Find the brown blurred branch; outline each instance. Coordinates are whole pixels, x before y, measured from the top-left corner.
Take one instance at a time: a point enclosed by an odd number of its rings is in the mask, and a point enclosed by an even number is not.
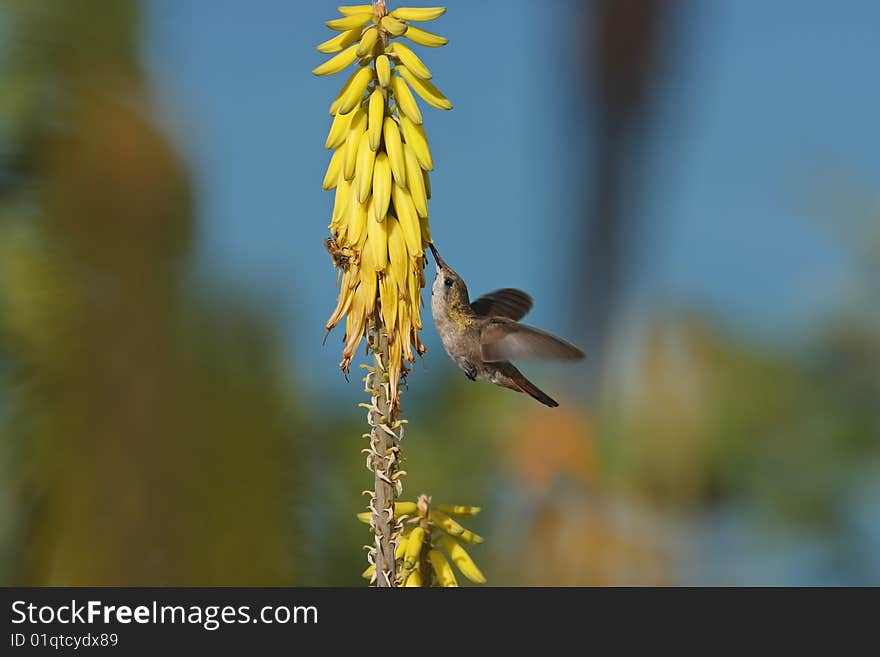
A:
[[[601,352],[605,349],[609,323],[618,308],[623,290],[623,269],[633,232],[633,219],[625,210],[623,200],[632,188],[631,172],[638,158],[642,130],[647,119],[646,112],[659,88],[661,50],[669,36],[666,29],[675,4],[673,0],[596,0],[587,16],[586,39],[588,45],[586,73],[588,84],[594,95],[596,119],[591,131],[597,159],[591,186],[595,191],[579,239],[575,241],[579,270],[577,279],[585,286],[587,302],[576,304],[576,326],[598,357],[599,365],[595,370],[601,370]]]

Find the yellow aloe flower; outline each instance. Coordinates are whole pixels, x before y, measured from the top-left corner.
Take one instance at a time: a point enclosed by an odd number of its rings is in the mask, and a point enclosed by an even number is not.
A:
[[[333,119],[325,144],[332,152],[322,187],[335,191],[327,243],[335,264],[342,272],[337,306],[325,324],[328,332],[344,320],[345,330],[341,369],[347,373],[362,339],[378,326],[388,337],[388,370],[392,403],[397,405],[398,381],[415,359],[426,351],[419,337],[426,248],[431,241],[428,214],[430,187],[428,172],[434,168],[416,96],[432,106],[450,110],[452,105],[431,81],[431,71],[409,47],[392,43],[394,39],[405,39],[412,28],[413,43],[424,45],[424,30],[409,27],[409,21],[427,21],[444,14],[444,8],[403,8],[389,12],[382,1],[373,4],[339,8],[344,17],[329,21],[327,26],[341,33],[318,46],[319,51],[332,56],[312,71],[317,75],[328,75],[354,68],[329,110]]]

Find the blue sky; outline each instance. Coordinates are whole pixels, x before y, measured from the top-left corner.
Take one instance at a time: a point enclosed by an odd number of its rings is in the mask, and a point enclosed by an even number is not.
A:
[[[647,134],[648,159],[632,171],[632,205],[643,231],[632,267],[633,291],[627,304],[636,315],[685,306],[703,307],[748,332],[785,338],[802,336],[809,324],[835,307],[853,275],[840,237],[848,217],[817,217],[808,210],[810,198],[822,194],[829,170],[865,181],[876,190],[880,179],[880,154],[876,142],[876,117],[880,115],[880,85],[876,85],[880,5],[867,0],[849,3],[732,1],[684,2],[677,49],[667,59],[669,75]],[[323,323],[335,302],[335,275],[320,244],[325,235],[332,195],[319,189],[329,154],[322,148],[329,122],[327,108],[342,81],[339,76],[317,79],[309,71],[324,58],[313,46],[331,35],[322,23],[335,15],[335,3],[274,0],[246,3],[235,0],[149,0],[143,45],[164,123],[191,164],[198,196],[199,266],[206,279],[271,306],[289,334],[291,353],[330,375],[338,361],[337,336],[322,351]],[[426,111],[426,125],[436,164],[431,205],[432,234],[450,263],[466,276],[473,293],[505,286],[522,287],[538,299],[531,322],[566,334],[564,305],[576,290],[563,249],[579,210],[591,151],[579,128],[591,112],[587,97],[578,105],[582,45],[577,31],[586,2],[450,1],[448,13],[430,28],[450,38],[448,47],[423,52],[437,84],[456,105],[452,112]],[[425,333],[429,348],[440,349],[432,328]]]

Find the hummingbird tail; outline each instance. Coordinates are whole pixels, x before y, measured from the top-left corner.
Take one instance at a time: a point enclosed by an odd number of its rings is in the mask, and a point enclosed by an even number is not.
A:
[[[549,407],[558,407],[559,405],[556,401],[543,392],[521,374],[520,375],[512,379],[513,383],[523,392],[529,395],[541,403]]]

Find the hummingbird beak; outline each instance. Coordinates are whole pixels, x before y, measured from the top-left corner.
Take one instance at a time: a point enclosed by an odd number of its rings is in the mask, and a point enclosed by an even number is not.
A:
[[[437,250],[433,244],[429,244],[430,249],[433,255],[436,262],[438,268],[442,269],[446,267],[445,263],[440,256]]]

